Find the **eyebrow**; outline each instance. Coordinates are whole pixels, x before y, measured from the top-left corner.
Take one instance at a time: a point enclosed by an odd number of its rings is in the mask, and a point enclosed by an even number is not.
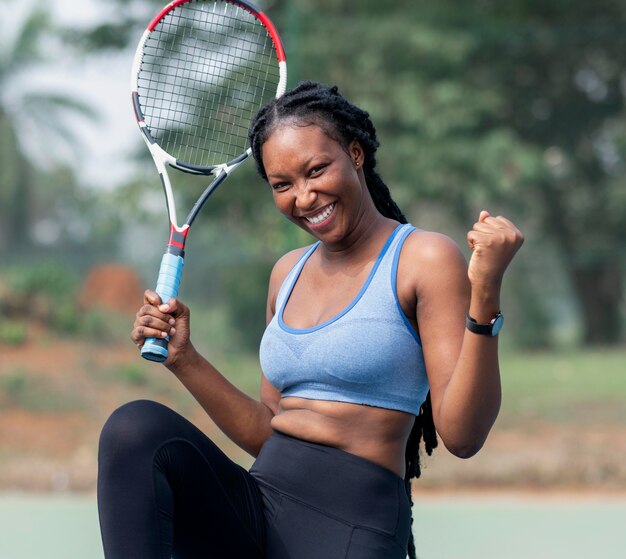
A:
[[[305,168],[309,166],[312,161],[318,157],[319,157],[319,154],[315,154],[310,157],[305,161],[302,162],[301,168]],[[267,173],[268,180],[270,178],[278,179],[285,178],[285,175],[284,175],[280,173],[272,173],[274,174]]]

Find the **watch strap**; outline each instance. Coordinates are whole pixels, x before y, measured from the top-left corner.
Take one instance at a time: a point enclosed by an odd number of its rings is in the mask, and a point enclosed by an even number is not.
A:
[[[488,324],[480,324],[468,314],[466,316],[466,328],[475,334],[489,336],[495,336],[499,333],[503,320],[503,315],[499,310]]]

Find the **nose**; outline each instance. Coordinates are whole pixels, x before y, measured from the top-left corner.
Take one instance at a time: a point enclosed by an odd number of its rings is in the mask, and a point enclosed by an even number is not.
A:
[[[317,192],[311,188],[307,181],[303,181],[296,184],[293,190],[295,198],[295,205],[298,209],[305,210],[309,209],[314,206],[317,198]]]

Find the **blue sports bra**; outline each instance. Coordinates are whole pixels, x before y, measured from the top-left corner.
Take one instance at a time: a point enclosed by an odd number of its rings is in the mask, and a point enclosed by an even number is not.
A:
[[[363,286],[352,302],[335,317],[315,327],[304,329],[290,328],[283,320],[284,309],[305,264],[320,242],[309,247],[286,277],[277,295],[275,315],[266,329],[260,345],[260,362],[266,378],[285,397],[292,396],[313,399],[355,403],[402,411],[417,415],[429,389],[420,339],[403,312],[399,303],[396,288],[397,267],[401,249],[406,238],[415,228],[408,224],[397,227],[384,245]]]

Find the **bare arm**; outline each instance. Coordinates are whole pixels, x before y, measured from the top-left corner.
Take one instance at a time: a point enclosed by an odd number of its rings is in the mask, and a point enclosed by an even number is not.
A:
[[[521,234],[512,224],[503,218],[491,218],[485,211],[468,236],[468,241],[474,252],[468,268],[457,246],[445,237],[434,235],[417,250],[421,273],[417,282],[417,316],[431,390],[433,416],[437,430],[446,447],[454,454],[461,457],[473,456],[482,447],[498,414],[501,400],[500,372],[498,358],[498,338],[474,334],[465,329],[465,316],[467,312],[480,323],[488,323],[500,308],[500,287],[504,271],[524,240]]]
[[[190,313],[188,307],[179,300],[174,298],[163,305],[155,291],[147,290],[144,297],[145,304],[138,312],[131,338],[141,348],[147,336],[162,337],[166,334],[170,336],[168,358],[164,364],[181,382],[190,392],[220,429],[235,443],[250,454],[256,455],[271,432],[269,424],[273,415],[272,411],[264,404],[248,396],[232,384],[207,360],[196,351],[190,339]]]
[[[215,423],[231,440],[255,458],[271,433],[270,422],[274,414],[268,406],[244,393],[231,383],[207,360],[194,349],[189,354],[183,363],[168,367],[200,404]]]
[[[270,423],[278,407],[280,393],[270,385],[266,378],[262,376],[260,401],[250,397],[227,380],[210,362],[197,352],[190,339],[190,310],[179,299],[173,299],[162,305],[157,292],[147,290],[144,296],[144,306],[138,311],[131,338],[139,348],[148,336],[160,338],[169,335],[169,355],[165,365],[189,391],[221,430],[234,442],[251,455],[256,456],[271,433]],[[286,254],[275,266],[269,283],[267,322],[272,319],[276,293],[298,252]]]

